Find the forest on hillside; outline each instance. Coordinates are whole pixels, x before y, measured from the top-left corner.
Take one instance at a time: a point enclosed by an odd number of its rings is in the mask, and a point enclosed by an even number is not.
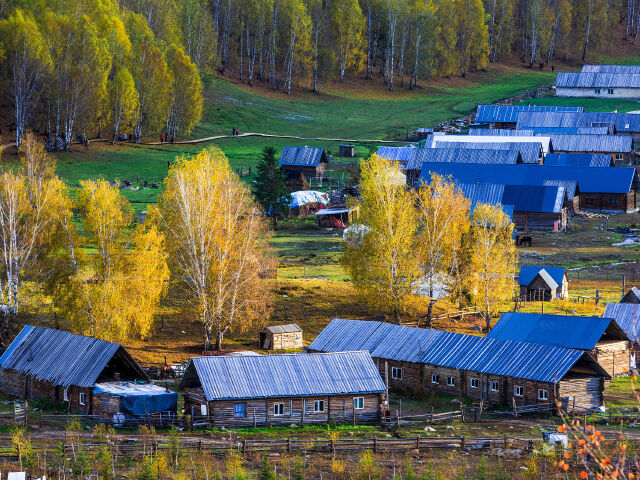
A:
[[[635,39],[640,30],[640,0],[56,0],[6,0],[0,3],[0,77],[7,102],[14,110],[9,129],[18,146],[28,125],[46,136],[47,150],[66,150],[73,140],[82,142],[88,137],[118,138],[123,132],[137,141],[144,135],[162,135],[170,142],[178,135],[188,135],[202,115],[202,75],[215,73],[237,78],[251,86],[260,81],[274,90],[290,93],[292,85],[305,85],[317,92],[325,84],[356,74],[369,79],[380,76],[391,91],[397,86],[412,88],[434,76],[462,75],[517,53],[530,65],[552,62],[554,58],[588,60],[589,55],[609,50],[616,34]]]

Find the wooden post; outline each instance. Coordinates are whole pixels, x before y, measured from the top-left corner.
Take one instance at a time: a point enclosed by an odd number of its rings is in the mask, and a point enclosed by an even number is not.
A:
[[[306,408],[306,399],[303,398],[302,408],[301,423],[301,427],[304,423],[304,420]]]
[[[504,449],[506,449],[508,445],[508,439],[506,435],[505,434],[503,441],[504,445]]]
[[[389,409],[389,388],[388,367],[388,363],[385,359],[385,377],[384,381],[385,385],[385,396],[387,405],[387,409]]]
[[[377,437],[374,437],[373,440],[373,448],[374,454],[376,454],[378,453],[377,442]]]
[[[513,408],[513,415],[516,419],[517,417],[517,407],[515,398],[512,398]]]
[[[398,409],[396,409],[396,425],[400,426],[400,419],[398,411]]]
[[[461,448],[464,449],[465,447],[465,437],[463,436],[460,438],[461,442]]]
[[[430,424],[433,424],[433,420],[434,410],[433,404],[431,407],[430,416]]]
[[[256,413],[256,409],[254,408],[253,408],[253,425],[255,429],[257,425]]]
[[[242,453],[245,454],[246,452],[246,444],[247,440],[245,439],[243,439],[242,444]]]
[[[419,436],[417,436],[416,441],[416,449],[419,450],[420,448],[420,443],[421,437]]]
[[[356,426],[356,410],[355,405],[354,403],[353,412],[353,426]],[[363,401],[364,403],[364,400]]]
[[[290,436],[287,440],[287,452],[290,453],[291,453],[292,449],[291,448],[291,440]]]
[[[402,414],[402,398],[399,398],[399,415],[401,418]]]
[[[596,292],[596,297],[595,299],[596,305],[599,305],[600,296],[599,293],[599,289],[597,289]]]

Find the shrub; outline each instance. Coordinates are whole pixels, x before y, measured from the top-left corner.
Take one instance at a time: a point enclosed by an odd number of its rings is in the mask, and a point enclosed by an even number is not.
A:
[[[259,474],[259,480],[277,480],[276,474],[274,470],[274,466],[269,462],[268,456],[266,452],[263,458],[262,467]]]
[[[377,480],[382,478],[382,474],[380,466],[376,461],[373,454],[370,450],[366,450],[361,453],[358,464],[357,471],[357,478],[360,480]]]
[[[483,453],[478,463],[478,465],[476,469],[476,476],[477,480],[488,480],[488,473],[489,473],[487,460],[484,454]]]

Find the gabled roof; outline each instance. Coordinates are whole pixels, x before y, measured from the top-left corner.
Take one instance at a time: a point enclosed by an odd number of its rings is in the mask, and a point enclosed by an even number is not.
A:
[[[605,126],[610,129],[612,125],[617,133],[636,133],[640,132],[640,114],[628,113],[598,112],[523,112],[518,115],[517,129],[529,129],[537,126],[558,127],[592,127]]]
[[[559,135],[553,134],[551,136],[555,152],[582,152],[597,153],[606,152],[617,153],[622,152],[627,153],[632,151],[632,137],[628,135]]]
[[[446,177],[451,176],[457,183],[486,183],[520,185],[543,185],[546,180],[561,180],[576,181],[581,194],[588,193],[628,193],[635,187],[637,175],[634,167],[599,168],[562,166],[532,165],[508,165],[496,164],[488,165],[449,163],[423,163],[421,171],[420,179],[429,182],[432,172]]]
[[[509,205],[513,205],[516,212],[528,212],[561,213],[566,196],[566,189],[562,186],[519,185],[505,185],[502,201],[502,203]]]
[[[264,329],[272,334],[289,333],[300,332],[303,330],[296,324],[286,324],[288,325],[283,325],[269,326]]]
[[[570,111],[583,111],[583,107],[544,106],[528,105],[511,106],[499,105],[478,105],[475,120],[478,123],[487,123],[500,122],[511,123],[516,122],[518,113],[525,111],[559,111],[563,112]]]
[[[377,155],[389,161],[397,161],[401,163],[407,163],[412,156],[416,155],[419,149],[413,146],[400,147],[380,146],[377,151]]]
[[[477,126],[473,127],[473,126],[469,128],[469,135],[476,136],[534,136],[534,131],[532,130],[501,129],[493,129],[485,128]]]
[[[300,166],[318,166],[322,160],[323,150],[322,148],[314,147],[302,147],[284,146],[279,159],[279,165]]]
[[[502,315],[500,319],[486,337],[498,339],[527,342],[583,350],[592,350],[601,339],[612,339],[627,340],[627,336],[617,323],[615,319],[592,316],[556,315],[547,314],[506,312]]]
[[[287,354],[273,355],[196,357],[191,359],[178,390],[202,386],[207,401],[259,398],[297,397],[327,395],[381,393],[385,391],[385,386],[377,369],[367,351],[308,354]]]
[[[640,299],[640,289],[636,288],[638,287],[633,286],[625,295],[625,297],[630,294],[638,299]]]
[[[631,341],[636,343],[640,343],[640,304],[624,303],[608,303],[603,314],[603,317],[610,318],[614,318],[618,324],[625,332]]]
[[[561,72],[557,74],[556,83],[556,88],[640,88],[640,75],[633,73],[609,73],[587,72]]]
[[[421,149],[416,155],[412,156],[405,166],[406,170],[420,170],[422,163],[426,162],[447,163],[463,163],[486,164],[510,164],[523,163],[523,158],[518,150],[498,149],[487,148],[487,144],[478,144],[485,147],[481,149],[471,148],[431,148]]]
[[[605,135],[614,133],[612,130],[613,126],[585,127],[549,127],[545,126],[543,127],[532,127],[524,131],[530,131],[534,132],[534,135],[559,135],[563,134],[570,135]]]
[[[544,180],[543,183],[544,186],[560,186],[565,188],[565,192],[568,200],[571,201],[573,200],[577,192],[579,191],[577,181],[573,180]]]
[[[546,156],[544,162],[544,166],[568,166],[591,167],[608,167],[612,166],[613,160],[611,156],[607,154],[577,153],[553,153]]]
[[[103,370],[116,354],[121,355],[128,366],[138,379],[149,381],[147,376],[121,345],[89,337],[43,327],[25,326],[0,359],[0,368],[27,374],[38,380],[65,387],[72,385],[83,387],[91,387],[98,379]]]
[[[592,73],[621,73],[636,74],[640,74],[640,66],[636,65],[583,65],[582,72],[587,73],[591,72]]]
[[[545,154],[553,151],[554,149],[550,138],[543,136],[501,136],[461,135],[447,135],[443,136],[434,136],[432,145],[437,148],[447,143],[487,143],[491,145],[498,143],[511,143],[516,142],[533,143],[540,144],[542,150]]]
[[[539,164],[542,153],[541,145],[537,143],[522,142],[515,140],[519,137],[509,137],[515,141],[501,142],[450,142],[434,143],[434,149],[460,149],[467,150],[471,149],[478,150],[500,150],[515,151],[521,154],[522,160],[516,163]],[[504,162],[466,162],[469,163],[506,163]],[[486,138],[483,136],[477,136],[477,138]]]
[[[502,205],[502,199],[505,186],[496,184],[457,184],[457,186],[462,192],[471,202],[470,211],[470,215],[472,215],[477,205],[481,204],[500,205],[504,213],[513,221],[514,205]]]
[[[545,270],[557,284],[558,286],[563,284],[565,275],[565,267],[533,266],[521,266],[521,268],[518,277],[518,284],[524,286],[529,285],[540,272],[541,270]]]
[[[538,277],[552,290],[554,290],[558,288],[559,284],[555,282],[555,281],[545,269],[543,269],[538,272],[537,278]]]
[[[422,359],[422,363],[501,376],[506,376],[549,383],[560,381],[577,362],[584,361],[599,375],[608,378],[609,376],[586,352],[549,345],[512,341],[446,332]]]

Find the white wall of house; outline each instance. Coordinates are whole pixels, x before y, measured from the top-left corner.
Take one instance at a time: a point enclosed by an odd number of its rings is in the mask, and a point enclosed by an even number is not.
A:
[[[599,93],[597,88],[557,87],[556,90],[556,96],[563,97],[583,97],[606,98],[632,98],[636,99],[640,98],[640,88],[613,88],[613,93],[610,93],[608,88],[600,88]]]

